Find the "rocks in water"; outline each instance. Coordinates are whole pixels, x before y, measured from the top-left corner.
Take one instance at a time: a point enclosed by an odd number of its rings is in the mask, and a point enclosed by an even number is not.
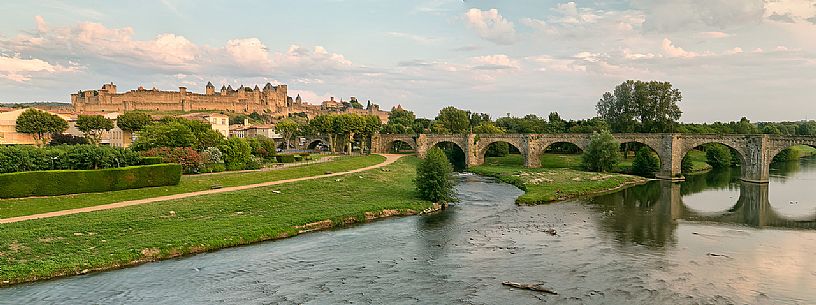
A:
[[[509,281],[504,281],[506,282],[502,282],[502,285],[520,289],[535,291],[542,292],[554,295],[558,295],[559,294],[555,291],[549,288],[542,287],[542,284],[526,284],[513,282]]]
[[[553,228],[549,228],[542,231],[552,236],[556,236],[557,235],[557,231]]]

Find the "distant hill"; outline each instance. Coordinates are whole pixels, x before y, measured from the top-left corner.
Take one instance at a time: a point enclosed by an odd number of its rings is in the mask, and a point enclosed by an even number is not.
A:
[[[38,108],[63,108],[72,107],[71,103],[53,102],[30,102],[28,103],[0,103],[0,107],[15,108],[27,108],[31,107]]]

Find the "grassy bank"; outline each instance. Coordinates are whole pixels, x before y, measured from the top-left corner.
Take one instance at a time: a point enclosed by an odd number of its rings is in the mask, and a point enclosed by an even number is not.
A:
[[[507,157],[495,158],[487,158],[485,165],[469,168],[471,172],[482,175],[495,177],[504,182],[513,184],[526,192],[515,200],[519,204],[538,204],[590,195],[598,194],[630,185],[643,183],[648,180],[641,177],[611,173],[601,173],[585,172],[567,168],[526,168],[515,159],[521,157],[517,155],[511,155]]]
[[[226,187],[243,185],[324,174],[326,172],[340,172],[368,166],[383,162],[385,158],[378,155],[359,157],[341,157],[328,162],[311,164],[275,170],[244,172],[227,172],[195,176],[183,176],[179,184],[174,186],[158,187],[97,193],[69,195],[38,198],[6,199],[0,201],[0,218],[6,218],[20,216],[106,204],[129,200],[142,199],[182,193],[205,190],[215,187]]]
[[[262,188],[203,196],[90,213],[79,214],[0,225],[0,282],[0,286],[15,283],[124,267],[145,262],[296,235],[304,231],[363,221],[377,216],[404,215],[429,208],[432,204],[415,198],[413,179],[418,158],[405,157],[384,168],[337,177],[312,180]]]

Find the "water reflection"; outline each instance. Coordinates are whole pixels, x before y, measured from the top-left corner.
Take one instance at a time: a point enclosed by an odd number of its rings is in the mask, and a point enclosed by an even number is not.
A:
[[[599,221],[622,245],[635,244],[659,248],[676,243],[674,235],[678,220],[743,225],[759,228],[767,227],[797,229],[816,229],[816,201],[810,193],[816,179],[816,159],[807,159],[801,161],[776,165],[772,181],[768,184],[758,184],[739,181],[740,169],[713,171],[706,174],[687,177],[684,183],[673,183],[665,181],[655,181],[619,192],[587,199],[587,203],[595,209],[600,210]]]

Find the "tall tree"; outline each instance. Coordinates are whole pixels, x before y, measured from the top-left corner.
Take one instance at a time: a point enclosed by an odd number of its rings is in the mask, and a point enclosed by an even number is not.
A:
[[[333,115],[321,114],[309,121],[309,126],[312,132],[321,134],[329,138],[329,145],[333,153],[336,152],[335,145],[335,136],[333,132],[333,124],[334,117]]]
[[[681,92],[677,89],[672,88],[671,83],[654,81],[645,82],[641,81],[628,80],[617,86],[612,93],[606,92],[595,106],[600,117],[609,123],[612,132],[673,132],[682,113],[677,104],[682,100]]]
[[[448,107],[442,108],[435,119],[444,129],[437,129],[441,131],[446,131],[450,133],[468,133],[470,128],[470,116],[467,111],[458,109],[449,105]]]
[[[77,129],[83,133],[88,142],[94,145],[99,146],[103,132],[113,129],[113,121],[101,115],[79,115],[76,124]]]
[[[68,124],[65,120],[58,116],[47,112],[32,108],[30,108],[22,112],[16,121],[16,131],[20,133],[30,134],[34,139],[37,146],[42,147],[50,141],[52,134],[64,132],[68,128]]]
[[[283,137],[286,142],[286,148],[289,149],[290,147],[290,141],[293,136],[298,132],[299,126],[295,121],[289,118],[287,118],[278,122],[275,126],[276,131],[280,133]]]
[[[130,132],[134,132],[142,130],[146,126],[152,122],[151,116],[145,113],[139,112],[134,112],[130,111],[132,112],[127,112],[119,116],[116,123],[117,126],[124,131]]]

